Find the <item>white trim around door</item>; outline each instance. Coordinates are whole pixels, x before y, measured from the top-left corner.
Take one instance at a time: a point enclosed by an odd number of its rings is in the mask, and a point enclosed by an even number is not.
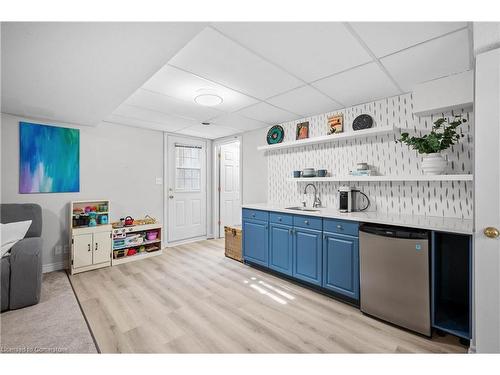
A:
[[[220,159],[219,161],[220,148],[222,145],[238,141],[240,144],[240,168],[239,177],[240,197],[243,196],[242,172],[241,168],[242,164],[242,139],[241,135],[222,138],[214,141],[213,144],[213,160],[212,164],[213,168],[212,188],[213,196],[213,212],[212,216],[213,230],[212,228],[214,238],[221,238],[222,236],[219,229],[220,227],[219,223],[220,213],[220,196],[218,191],[220,175]]]

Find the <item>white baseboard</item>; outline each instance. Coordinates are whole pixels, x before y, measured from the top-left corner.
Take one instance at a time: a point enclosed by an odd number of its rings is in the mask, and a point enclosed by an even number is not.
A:
[[[196,237],[184,240],[177,241],[173,242],[166,243],[166,247],[172,247],[180,245],[182,245],[194,242],[205,240],[209,239],[208,238],[207,236],[199,236],[201,237]]]
[[[67,266],[69,266],[67,261],[62,261],[58,262],[45,264],[42,265],[42,273],[47,273],[62,270],[64,270],[70,268]]]

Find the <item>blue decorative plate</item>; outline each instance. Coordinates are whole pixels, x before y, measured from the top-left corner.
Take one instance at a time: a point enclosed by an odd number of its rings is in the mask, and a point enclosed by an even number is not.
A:
[[[271,127],[268,132],[267,135],[267,142],[269,145],[274,144],[280,143],[283,141],[284,135],[284,131],[283,127],[279,125],[274,125],[276,126]]]

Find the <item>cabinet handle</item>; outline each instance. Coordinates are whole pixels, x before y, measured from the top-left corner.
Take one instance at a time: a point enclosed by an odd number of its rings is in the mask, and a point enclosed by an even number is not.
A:
[[[289,229],[289,234],[292,235],[293,234],[293,230],[291,229]]]
[[[337,229],[342,230],[343,229],[342,225],[337,225]]]
[[[307,220],[306,220],[303,222],[307,225],[309,225],[309,221]]]
[[[278,221],[282,221],[282,218],[280,217],[278,217]]]
[[[89,242],[88,247],[88,252],[92,251],[91,250],[91,245]]]
[[[98,244],[96,241],[95,246],[95,251],[99,250],[98,249]]]
[[[252,217],[255,218],[255,214],[252,214]]]

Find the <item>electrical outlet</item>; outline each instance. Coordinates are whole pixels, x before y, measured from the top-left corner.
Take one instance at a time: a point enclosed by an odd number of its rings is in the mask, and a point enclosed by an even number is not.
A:
[[[62,253],[63,249],[62,245],[56,245],[54,248],[54,254],[56,255],[60,255]]]
[[[155,183],[158,185],[162,185],[163,183],[163,178],[161,177],[156,177]]]

